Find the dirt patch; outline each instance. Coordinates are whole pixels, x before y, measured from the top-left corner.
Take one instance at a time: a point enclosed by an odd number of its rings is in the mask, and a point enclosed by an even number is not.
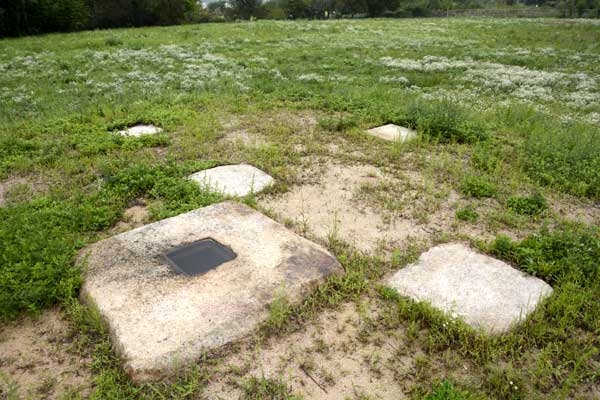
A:
[[[221,118],[221,124],[226,131],[220,139],[221,142],[233,144],[240,144],[247,147],[258,147],[269,144],[272,140],[279,141],[279,136],[283,135],[286,140],[290,138],[290,133],[304,133],[313,129],[318,123],[317,114],[309,111],[300,112],[280,111],[275,113],[261,114],[246,117],[243,121],[238,118],[233,118],[229,119]]]
[[[395,330],[392,334],[370,331],[370,320],[363,312],[359,313],[355,304],[346,304],[338,311],[328,311],[323,313],[313,322],[307,325],[305,329],[282,338],[272,338],[262,347],[244,347],[237,353],[225,358],[221,367],[220,377],[213,379],[203,394],[209,399],[226,398],[240,398],[241,391],[240,386],[250,376],[281,379],[291,386],[291,390],[307,399],[339,399],[350,398],[397,399],[406,398],[403,387],[396,377],[412,370],[414,365],[413,354],[399,356],[396,350],[402,346],[403,330]]]
[[[90,392],[92,379],[89,367],[90,360],[79,355],[70,350],[72,343],[69,326],[61,312],[55,309],[46,311],[37,319],[25,318],[0,329],[0,398],[4,394],[17,398],[50,399],[60,398],[68,393],[77,394],[84,396]]]
[[[309,184],[296,186],[290,191],[277,198],[265,199],[261,205],[273,211],[285,219],[290,219],[300,226],[323,240],[330,236],[338,237],[363,251],[370,251],[385,243],[404,239],[410,236],[422,236],[423,232],[419,228],[414,226],[407,221],[399,221],[393,224],[385,222],[382,215],[372,207],[355,199],[355,193],[363,183],[380,181],[383,177],[381,171],[375,167],[364,165],[345,166],[335,164],[327,167],[317,184]]]
[[[247,129],[238,129],[231,131],[227,132],[220,140],[227,143],[238,144],[248,147],[259,147],[268,143],[265,138],[255,133],[251,132]]]
[[[550,209],[560,218],[582,222],[589,225],[600,225],[600,203],[595,203],[592,201],[585,199],[563,194],[556,194],[549,197]]]
[[[110,234],[112,235],[120,233],[134,229],[142,226],[146,224],[150,221],[150,214],[147,207],[145,200],[138,200],[138,202],[133,206],[125,210],[123,214],[123,220],[118,222],[115,227],[111,229]]]
[[[407,171],[401,179],[396,176],[392,176],[373,166],[363,164],[347,165],[329,163],[304,171],[300,178],[305,184],[295,186],[289,191],[278,197],[265,197],[260,204],[284,221],[290,221],[302,231],[311,233],[323,241],[332,236],[345,241],[362,251],[371,252],[381,249],[388,250],[398,247],[406,240],[428,240],[442,232],[479,236],[485,235],[484,230],[472,225],[457,223],[454,213],[461,196],[451,190],[438,190],[434,184],[423,182],[423,178],[416,172]]]
[[[29,200],[37,193],[47,192],[48,186],[31,178],[17,177],[12,177],[0,182],[0,206],[12,202],[16,202]]]

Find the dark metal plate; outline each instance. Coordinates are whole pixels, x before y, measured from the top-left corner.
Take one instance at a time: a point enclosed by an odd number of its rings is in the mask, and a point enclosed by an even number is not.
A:
[[[206,238],[187,245],[175,248],[164,253],[165,259],[177,273],[193,276],[205,273],[228,261],[235,259],[237,255],[228,247],[210,238]]]

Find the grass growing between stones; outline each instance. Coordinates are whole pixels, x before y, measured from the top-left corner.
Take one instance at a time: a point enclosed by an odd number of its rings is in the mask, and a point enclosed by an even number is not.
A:
[[[18,326],[20,318],[59,303],[71,322],[73,353],[89,357],[93,378],[88,390],[52,394],[69,398],[204,398],[218,381],[240,398],[317,398],[326,394],[312,379],[331,393],[345,381],[326,360],[370,349],[359,362],[370,382],[384,381],[411,399],[454,399],[597,398],[600,394],[600,308],[599,248],[600,122],[600,28],[589,21],[449,19],[439,20],[284,21],[115,30],[4,40],[0,46],[0,321]],[[397,223],[409,236],[363,254],[334,232],[327,238],[314,236],[314,226],[273,214],[292,229],[329,247],[343,266],[346,274],[330,278],[298,304],[289,304],[283,296],[271,305],[269,320],[246,343],[232,348],[233,354],[263,354],[270,347],[306,332],[326,312],[337,316],[349,303],[359,319],[338,332],[326,324],[321,330],[350,339],[335,346],[327,336],[312,338],[301,357],[290,357],[289,364],[298,365],[301,380],[273,370],[229,363],[226,354],[211,354],[167,383],[136,385],[127,378],[98,316],[76,300],[82,277],[73,260],[82,246],[111,235],[127,208],[143,199],[152,222],[224,200],[220,195],[203,191],[184,177],[202,169],[245,162],[272,174],[277,184],[266,193],[242,200],[262,210],[262,199],[272,199],[304,185],[315,184],[332,164],[350,167],[367,165],[377,169],[369,181],[345,192],[358,208],[367,207],[385,223]],[[462,239],[553,285],[554,294],[525,322],[508,333],[490,338],[426,305],[410,301],[380,284],[386,275],[413,261],[432,244]],[[420,137],[406,144],[389,143],[366,136],[364,130],[387,122],[417,128]],[[17,398],[27,389],[0,367],[0,397]],[[124,138],[115,132],[141,122],[162,127],[161,135]],[[375,385],[348,389],[339,398],[378,398]],[[56,386],[51,379],[40,379],[38,397],[49,396]]]

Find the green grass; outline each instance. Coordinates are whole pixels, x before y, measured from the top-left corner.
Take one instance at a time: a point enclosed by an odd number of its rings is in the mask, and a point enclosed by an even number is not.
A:
[[[487,139],[489,136],[490,130],[482,120],[476,114],[467,112],[466,109],[448,100],[434,100],[436,101],[418,102],[409,105],[405,120],[399,122],[408,124],[423,134],[438,141],[445,142],[471,143]]]
[[[60,303],[69,315],[80,351],[92,358],[95,384],[92,398],[195,398],[213,377],[220,358],[208,358],[166,383],[136,386],[128,379],[96,314],[75,301],[83,278],[73,259],[84,246],[112,234],[125,209],[143,199],[154,221],[224,200],[221,195],[204,191],[184,178],[192,172],[224,164],[250,163],[273,175],[278,183],[270,193],[283,193],[296,183],[307,183],[305,173],[316,163],[368,164],[384,169],[390,180],[362,186],[355,200],[384,211],[387,219],[408,219],[429,233],[432,242],[469,239],[483,249],[552,284],[555,293],[523,324],[504,336],[488,337],[422,303],[415,303],[380,285],[383,276],[415,260],[430,244],[411,242],[388,257],[361,254],[332,235],[328,244],[346,272],[330,279],[297,304],[289,304],[283,295],[270,306],[270,317],[255,334],[263,341],[296,332],[322,312],[348,302],[375,304],[383,311],[360,331],[367,343],[375,332],[405,333],[407,352],[416,360],[409,379],[396,377],[415,398],[587,398],[599,379],[599,227],[564,221],[554,205],[584,208],[596,216],[600,189],[600,90],[600,28],[586,21],[462,19],[434,20],[259,21],[254,23],[210,24],[57,34],[0,41],[0,183],[7,186],[0,212],[0,321],[14,320]],[[236,383],[245,398],[294,398],[285,380],[247,377]],[[384,123],[396,123],[418,129],[419,139],[407,144],[391,144],[365,136],[364,129]],[[448,212],[455,225],[476,228],[495,238],[491,243],[446,231],[435,225],[438,212]],[[162,135],[123,139],[115,131],[137,123],[152,123],[165,129]],[[241,130],[260,136],[262,140],[255,146],[220,140],[227,134]],[[18,392],[9,377],[0,379],[0,397]],[[497,235],[506,231],[523,241]],[[242,200],[257,207],[256,198]]]
[[[268,399],[277,400],[300,400],[301,398],[291,393],[286,383],[282,380],[252,377],[243,383],[243,394],[242,399],[247,400],[264,400]]]
[[[457,219],[470,222],[475,222],[479,218],[479,214],[474,210],[470,207],[465,207],[465,208],[458,210],[455,215]]]
[[[548,205],[546,200],[543,195],[539,193],[535,193],[532,195],[527,197],[519,196],[515,196],[508,199],[507,204],[507,208],[518,214],[525,215],[537,215],[542,213],[548,209]]]
[[[486,178],[482,176],[469,175],[464,178],[462,182],[461,189],[462,193],[466,195],[471,196],[477,198],[483,198],[492,197],[497,194],[498,190],[495,184],[491,182]]]
[[[451,382],[444,380],[444,381],[434,386],[432,392],[424,397],[423,396],[423,400],[466,400],[472,398],[469,394],[462,392],[458,390],[453,386]]]
[[[600,150],[600,135],[598,127],[591,127],[575,123],[569,124],[550,124],[546,122],[537,124],[532,127],[523,145],[525,167],[529,175],[542,184],[553,187],[580,196],[586,196],[596,200],[600,199]]]

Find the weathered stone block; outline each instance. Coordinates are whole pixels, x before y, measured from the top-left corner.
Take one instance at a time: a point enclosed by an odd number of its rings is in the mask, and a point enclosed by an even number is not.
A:
[[[82,290],[82,298],[93,303],[107,322],[113,342],[118,352],[123,358],[126,371],[138,382],[163,377],[178,367],[195,362],[205,350],[214,349],[248,335],[268,318],[268,306],[277,295],[284,294],[289,301],[298,301],[314,286],[331,274],[342,271],[341,264],[323,248],[293,233],[280,224],[244,205],[232,202],[224,202],[144,226],[96,243],[84,250],[82,257],[87,254],[86,278]],[[231,248],[237,257],[203,274],[192,277],[176,273],[163,258],[165,251],[206,238],[211,238]]]
[[[476,328],[481,328],[489,333],[505,332],[515,323],[524,318],[535,309],[541,299],[551,294],[552,288],[542,280],[528,275],[499,260],[476,252],[461,244],[445,244],[433,248],[421,255],[417,262],[398,271],[388,281],[390,286],[397,289],[399,293],[415,300],[430,302],[432,306],[464,319],[466,323]]]

